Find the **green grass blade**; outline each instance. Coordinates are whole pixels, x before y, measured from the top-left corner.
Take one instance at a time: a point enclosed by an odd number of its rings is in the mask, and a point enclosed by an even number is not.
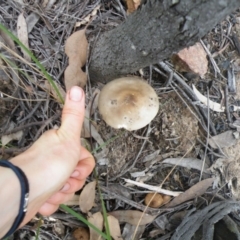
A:
[[[7,64],[11,66],[12,69],[18,71],[24,75],[28,80],[30,79],[31,81],[31,78],[28,73],[23,71],[17,67],[17,66],[14,62],[7,58],[2,54],[0,52],[0,58],[4,60]]]
[[[84,217],[77,213],[75,211],[63,204],[61,204],[60,207],[67,212],[78,219],[79,220],[86,224],[87,226],[92,228],[94,230],[104,238],[108,240],[109,239],[108,236],[99,229],[85,219]]]
[[[108,237],[107,240],[111,240],[111,236],[110,232],[109,225],[107,217],[107,213],[105,205],[103,199],[100,188],[99,184],[97,184],[98,186],[98,190],[101,202],[103,214],[105,228],[107,236]]]
[[[58,96],[62,104],[63,102],[64,104],[64,100],[56,85],[53,80],[44,67],[34,55],[17,37],[13,34],[4,26],[0,23],[0,30],[2,30],[4,32],[14,41],[27,53],[36,64],[37,66],[42,72],[50,84],[54,89]]]

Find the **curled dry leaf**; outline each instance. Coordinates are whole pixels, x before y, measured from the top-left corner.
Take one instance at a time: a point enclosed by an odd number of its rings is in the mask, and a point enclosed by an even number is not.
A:
[[[209,178],[204,180],[203,180],[199,182],[187,190],[186,191],[175,198],[166,206],[169,207],[173,207],[178,205],[182,203],[200,196],[204,194],[209,187],[213,184],[214,180],[213,178]]]
[[[84,66],[86,62],[87,56],[88,43],[85,34],[85,30],[81,30],[74,33],[67,39],[65,47],[65,52],[66,54],[69,58],[69,64],[64,73],[64,78],[65,82],[66,90],[68,90],[73,86],[78,86],[83,87],[86,85],[87,77],[86,73],[83,72],[81,68],[82,67]]]
[[[155,218],[157,216],[153,216],[136,210],[122,210],[111,212],[108,214],[111,215],[118,219],[118,220],[120,223],[125,222],[136,226],[137,225],[143,225],[151,223]]]
[[[29,48],[28,37],[28,31],[26,21],[22,13],[21,13],[18,18],[17,25],[17,34],[20,41],[28,48]],[[31,61],[31,58],[25,50],[21,48],[22,54],[23,52],[24,57],[27,61]]]
[[[101,212],[98,212],[92,215],[93,216],[88,217],[88,221],[91,223],[100,230],[102,231],[103,227],[104,220],[102,215]],[[102,239],[101,235],[99,235],[96,231],[91,228],[90,229],[90,240],[100,240]]]
[[[95,195],[96,181],[92,181],[94,182],[91,182],[86,185],[85,186],[80,195],[79,200],[79,205],[82,212],[86,213],[93,207],[95,199]]]
[[[114,240],[123,240],[123,237],[122,239],[121,234],[120,225],[118,219],[117,219],[113,216],[109,215],[107,218],[109,226],[110,232],[111,235]]]
[[[208,67],[207,55],[204,49],[200,43],[196,43],[196,44],[190,47],[184,49],[180,51],[172,57],[172,61],[175,66],[176,69],[181,72],[192,72],[201,76],[202,78],[207,73]]]

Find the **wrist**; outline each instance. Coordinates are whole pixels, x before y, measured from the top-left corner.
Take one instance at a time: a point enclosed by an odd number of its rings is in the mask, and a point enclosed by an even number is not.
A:
[[[0,237],[4,236],[9,230],[11,227],[17,215],[19,210],[20,196],[20,184],[18,179],[14,172],[10,169],[8,168],[0,167],[0,177],[1,175],[0,182],[1,189],[0,208],[1,208],[0,215],[0,222],[5,224],[4,225],[0,225]]]

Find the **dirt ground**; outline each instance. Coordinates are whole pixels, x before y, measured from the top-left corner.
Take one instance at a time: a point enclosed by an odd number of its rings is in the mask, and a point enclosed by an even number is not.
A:
[[[93,126],[92,131],[82,134],[82,141],[94,153],[99,184],[102,190],[107,212],[129,210],[145,211],[150,215],[155,215],[154,220],[137,227],[127,221],[120,222],[122,238],[128,240],[136,233],[135,239],[189,239],[184,237],[193,229],[193,239],[203,239],[206,223],[215,226],[214,239],[239,239],[240,220],[238,203],[239,197],[238,173],[239,163],[238,147],[239,143],[239,129],[240,81],[240,61],[238,45],[240,38],[240,12],[237,11],[220,23],[202,39],[209,52],[207,57],[208,70],[203,78],[194,73],[178,72],[169,59],[159,64],[141,69],[134,74],[148,81],[155,90],[159,98],[160,106],[158,114],[148,126],[139,130],[130,132],[123,129],[113,129],[103,121],[94,103],[95,93],[100,91],[103,87],[102,83],[93,84],[89,79],[85,88],[86,96],[86,107],[91,109],[90,119]],[[15,1],[0,1],[0,23],[4,24],[12,33],[17,34],[17,23],[19,15],[23,12],[28,28],[29,47],[58,85],[64,92],[64,71],[68,64],[68,59],[64,51],[65,40],[74,32],[88,25],[86,33],[91,47],[100,31],[104,32],[113,28],[122,23],[127,13],[127,6],[124,1],[102,1],[98,0],[72,1]],[[1,46],[0,65],[0,114],[1,158],[9,158],[27,149],[44,132],[60,125],[61,104],[55,100],[51,90],[47,86],[44,76],[38,71],[33,63],[27,64],[19,47],[15,44],[15,54]],[[80,231],[88,231],[87,226],[66,212],[60,210],[48,218],[38,216],[8,239],[36,239],[37,234],[39,239],[86,239],[76,235],[76,229],[86,229]],[[153,190],[148,186],[159,186],[168,191],[173,201],[157,208],[145,208],[145,195]],[[222,112],[213,111],[197,99],[192,89],[193,83],[201,93],[212,101],[226,107]],[[208,142],[210,138],[231,130],[231,138],[221,136],[215,139],[217,147]],[[91,215],[101,210],[100,201],[97,192],[95,204],[91,211]],[[14,136],[4,145],[2,137],[19,132]],[[175,199],[174,192],[184,192],[183,200]],[[79,206],[76,204],[71,206],[75,211],[80,212]],[[140,186],[125,179],[148,185]],[[88,182],[96,179],[94,174],[89,177]],[[5,39],[0,35],[0,42],[7,44]],[[212,213],[212,202],[218,211]],[[191,225],[197,218],[196,229]],[[101,141],[105,146],[99,148]],[[6,58],[15,65],[10,65]],[[191,193],[186,191],[191,187]],[[208,179],[212,179],[210,185]],[[222,201],[223,205],[217,205]]]

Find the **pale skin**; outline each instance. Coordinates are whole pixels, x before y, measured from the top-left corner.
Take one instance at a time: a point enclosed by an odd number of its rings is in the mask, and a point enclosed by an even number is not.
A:
[[[24,225],[34,217],[37,212],[45,216],[50,215],[58,209],[59,205],[71,199],[75,192],[82,188],[88,175],[92,172],[95,164],[93,157],[87,150],[80,145],[80,136],[84,115],[84,111],[85,99],[83,90],[78,87],[73,87],[67,94],[64,107],[62,113],[62,122],[59,130],[51,130],[46,132],[26,151],[10,160],[15,165],[22,169],[28,179],[30,185],[28,210],[24,219],[20,227]],[[19,180],[11,169],[0,167],[0,239],[9,230],[19,210],[20,190]]]

